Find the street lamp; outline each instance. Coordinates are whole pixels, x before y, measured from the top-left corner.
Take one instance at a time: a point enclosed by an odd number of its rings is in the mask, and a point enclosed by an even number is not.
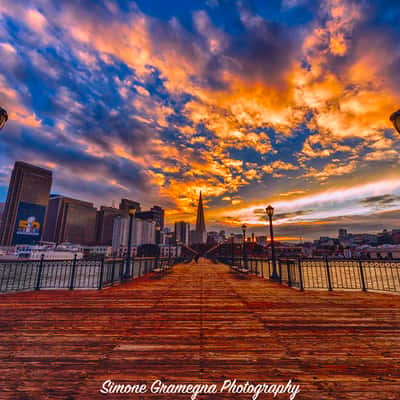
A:
[[[247,227],[244,223],[242,226],[243,238],[243,255],[244,267],[247,268],[247,257],[246,240],[246,231]]]
[[[171,244],[173,235],[172,233],[168,233],[167,235],[168,239],[168,266],[170,266],[171,252]]]
[[[161,242],[161,227],[160,225],[156,225],[155,229],[156,231],[156,243],[159,245]]]
[[[272,263],[273,269],[272,274],[270,277],[271,280],[279,280],[279,277],[277,272],[276,263],[275,249],[274,236],[273,229],[272,218],[274,214],[274,209],[270,204],[266,209],[266,213],[269,219],[270,233],[271,244],[272,258]]]
[[[0,130],[4,127],[8,119],[8,114],[6,110],[0,107]]]
[[[155,228],[156,232],[156,241],[158,250],[157,250],[155,262],[154,269],[160,268],[159,267],[160,263],[160,259],[161,247],[160,248],[161,240],[161,227],[158,225],[157,224]]]
[[[131,255],[132,249],[131,251],[132,239],[132,235],[133,221],[136,211],[136,209],[132,208],[130,208],[128,212],[129,214],[129,227],[128,236],[127,253],[127,257],[125,273],[125,279],[129,278],[130,273]]]
[[[400,133],[400,110],[398,110],[391,115],[390,119],[392,122],[394,126],[398,133]]]

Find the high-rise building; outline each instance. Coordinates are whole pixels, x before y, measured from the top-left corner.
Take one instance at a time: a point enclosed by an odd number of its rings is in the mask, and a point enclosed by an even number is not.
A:
[[[146,244],[156,244],[155,231],[155,221],[148,221],[137,218],[133,218],[132,227],[131,246],[136,247]],[[127,250],[129,235],[129,217],[117,217],[114,221],[113,237],[112,244],[113,252],[117,252],[122,255]]]
[[[138,218],[145,220],[155,221],[156,222],[156,226],[159,226],[161,230],[162,229],[164,228],[164,211],[161,207],[157,206],[153,206],[150,211],[144,211],[136,212],[135,217]]]
[[[150,211],[153,213],[155,218],[156,224],[158,226],[162,229],[164,228],[164,220],[165,212],[163,208],[159,206],[156,205],[152,207]]]
[[[215,245],[215,244],[219,243],[219,236],[218,232],[214,231],[211,231],[207,233],[207,243],[211,245]]]
[[[176,242],[180,242],[186,245],[189,245],[190,239],[190,224],[186,222],[182,221],[178,222],[175,222],[174,230]]]
[[[114,219],[118,217],[126,217],[129,213],[125,210],[117,209],[113,207],[101,206],[100,210],[97,211],[97,222],[96,237],[96,241],[98,245],[105,245],[110,246],[112,245],[113,231],[114,223]]]
[[[119,207],[120,210],[124,210],[135,209],[137,213],[141,211],[141,208],[140,203],[132,200],[126,199],[121,199],[121,201]]]
[[[2,202],[0,204],[0,232],[1,234],[2,218],[4,211],[5,204],[6,203]]]
[[[194,244],[203,244],[207,242],[207,233],[205,223],[204,209],[203,206],[202,193],[200,190],[199,200],[197,210],[196,226],[195,229],[191,235],[191,243]]]
[[[197,211],[196,227],[196,231],[199,232],[206,231],[205,222],[204,210],[203,205],[202,196],[202,192],[200,191],[198,206]]]
[[[339,229],[339,234],[338,236],[339,240],[343,240],[347,239],[348,235],[348,233],[346,229]]]
[[[97,211],[92,203],[57,195],[50,198],[48,209],[48,215],[45,228],[44,241],[59,243],[68,242],[83,245],[93,245],[96,241],[96,223]]]
[[[149,221],[153,221],[157,224],[155,224],[156,228],[156,243],[159,244],[161,243],[161,233],[164,227],[164,209],[158,206],[154,206],[148,211],[142,211],[135,213],[135,217],[140,219]]]
[[[6,202],[2,218],[2,222],[0,228],[0,245],[7,246],[21,244],[33,244],[41,240],[46,219],[46,213],[52,181],[52,172],[48,170],[23,162],[17,161],[13,169]]]

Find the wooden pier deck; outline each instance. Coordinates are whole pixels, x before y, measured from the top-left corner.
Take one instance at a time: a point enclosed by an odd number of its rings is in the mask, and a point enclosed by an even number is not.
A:
[[[226,379],[236,379],[244,381],[286,384],[289,379],[301,385],[301,391],[295,399],[332,400],[351,399],[392,400],[400,398],[400,296],[357,292],[300,292],[255,277],[235,275],[225,266],[202,261],[198,264],[181,264],[164,276],[149,276],[118,286],[100,291],[44,291],[2,295],[0,301],[0,399],[20,400],[159,399],[190,399],[190,394],[99,394],[103,380],[110,379],[117,383],[145,383],[149,385],[157,378],[169,383],[221,383]],[[216,393],[197,397],[201,399],[251,399],[251,394]],[[274,399],[272,394],[260,394],[259,399]],[[280,394],[275,399],[289,399],[288,395]]]

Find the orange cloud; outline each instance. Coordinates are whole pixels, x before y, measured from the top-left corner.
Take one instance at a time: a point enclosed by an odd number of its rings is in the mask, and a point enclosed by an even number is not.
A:
[[[397,158],[392,141],[386,137],[386,130],[391,129],[388,117],[400,99],[387,72],[394,60],[381,35],[354,38],[354,33],[365,17],[365,11],[358,2],[343,0],[327,0],[322,3],[320,14],[304,37],[298,39],[298,51],[292,51],[281,67],[270,71],[265,69],[278,61],[273,57],[253,73],[247,67],[261,61],[233,55],[229,52],[235,38],[217,28],[204,10],[193,13],[193,32],[187,31],[175,17],[164,23],[134,8],[124,19],[112,18],[107,25],[81,14],[72,6],[66,6],[63,13],[51,19],[35,9],[11,11],[0,5],[1,12],[22,15],[27,27],[48,41],[49,24],[54,23],[66,31],[79,60],[94,71],[98,68],[98,59],[110,65],[116,59],[126,64],[132,71],[132,78],[115,78],[118,93],[131,109],[124,117],[136,120],[154,130],[154,136],[146,149],[133,149],[121,139],[110,138],[107,150],[93,139],[73,139],[89,154],[100,158],[110,156],[123,159],[144,168],[151,183],[158,187],[160,196],[171,200],[176,207],[173,216],[193,214],[199,189],[203,190],[209,197],[222,197],[233,209],[243,201],[234,195],[245,186],[262,179],[280,178],[302,169],[303,176],[315,182],[325,182],[331,177],[349,174],[356,171],[360,162]],[[17,92],[0,81],[0,100],[12,105],[9,119],[31,127],[39,127],[41,123],[37,116],[24,107]],[[268,162],[273,154],[277,157],[279,144],[296,135],[304,123],[312,133],[300,145],[301,151],[291,154],[294,160]],[[265,41],[269,38],[262,18],[239,6],[240,20],[249,32],[256,30]],[[147,80],[157,74],[171,100],[168,104],[145,88]],[[73,111],[83,108],[67,89],[60,87],[57,99]],[[231,154],[232,147],[238,152],[250,149],[259,156],[256,162],[244,162]],[[183,94],[190,99],[182,105],[182,126],[174,119],[176,110],[170,105],[180,101]],[[38,55],[31,54],[32,61],[38,68],[51,69]],[[0,49],[9,58],[15,56],[14,47],[2,42]],[[322,169],[318,169],[309,161],[318,158],[330,158]],[[359,138],[361,145],[349,146],[347,139]],[[173,140],[163,137],[163,128],[172,132]],[[334,161],[337,152],[348,154],[347,158]],[[239,220],[222,217],[224,222],[233,224]],[[302,191],[290,191],[288,197],[300,195]],[[367,149],[367,155],[359,155],[361,147]],[[108,184],[118,187],[119,182],[110,180]],[[58,123],[59,130],[64,131],[65,125]],[[210,72],[212,63],[219,65]]]

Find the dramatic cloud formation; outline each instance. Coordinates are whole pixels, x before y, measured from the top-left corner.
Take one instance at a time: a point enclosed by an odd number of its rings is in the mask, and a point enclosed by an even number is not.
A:
[[[0,6],[0,104],[10,112],[8,127],[0,133],[0,197],[5,198],[9,174],[15,159],[22,160],[53,168],[55,180],[54,191],[94,201],[97,205],[110,204],[122,197],[131,197],[147,205],[157,203],[168,208],[170,220],[185,219],[193,221],[194,207],[199,189],[206,193],[210,227],[237,226],[246,221],[261,232],[265,221],[257,211],[271,201],[277,207],[277,220],[283,235],[296,233],[308,224],[313,225],[314,235],[337,227],[333,222],[345,216],[348,228],[364,229],[360,218],[397,211],[400,180],[398,172],[400,143],[387,118],[400,104],[399,86],[400,52],[398,48],[400,6],[396,1],[315,0],[245,1],[166,2],[158,1],[95,1],[3,0]]]

